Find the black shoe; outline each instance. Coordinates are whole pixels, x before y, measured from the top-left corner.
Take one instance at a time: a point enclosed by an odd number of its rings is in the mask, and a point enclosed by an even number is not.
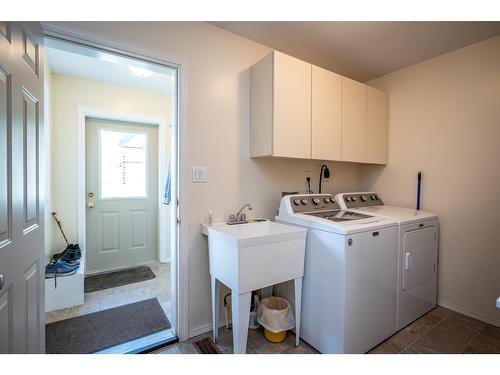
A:
[[[68,244],[66,248],[60,253],[55,254],[52,256],[51,263],[55,263],[66,254],[72,245]]]
[[[66,252],[60,259],[66,262],[67,263],[72,264],[80,261],[81,255],[81,251],[78,244],[72,245],[74,244],[70,244],[69,247]]]

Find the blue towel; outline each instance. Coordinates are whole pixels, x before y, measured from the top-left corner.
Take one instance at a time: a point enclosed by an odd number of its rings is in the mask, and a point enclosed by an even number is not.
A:
[[[168,205],[171,203],[171,173],[170,160],[168,166],[166,179],[164,192],[163,197],[163,204]]]

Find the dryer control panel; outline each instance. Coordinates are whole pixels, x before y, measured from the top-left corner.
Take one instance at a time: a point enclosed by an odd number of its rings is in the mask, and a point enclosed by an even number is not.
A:
[[[336,210],[340,209],[340,207],[335,200],[334,196],[330,194],[320,194],[316,195],[312,194],[306,195],[293,195],[285,197],[284,199],[289,199],[290,205],[293,213],[299,213],[319,211],[328,210]]]
[[[336,198],[342,207],[351,208],[363,207],[372,206],[380,206],[385,205],[377,193],[373,192],[356,192],[354,193],[347,193],[337,194]]]

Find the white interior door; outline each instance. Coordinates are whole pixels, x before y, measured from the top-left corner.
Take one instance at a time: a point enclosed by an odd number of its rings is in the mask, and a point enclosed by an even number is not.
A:
[[[158,132],[155,126],[94,119],[86,119],[86,186],[87,198],[86,221],[86,272],[98,272],[134,266],[158,258],[158,206],[159,202],[158,185]]]
[[[41,145],[43,122],[43,43],[38,23],[16,23],[0,22],[0,353],[39,353],[45,351],[44,318],[44,261],[43,212],[44,208],[40,185]]]

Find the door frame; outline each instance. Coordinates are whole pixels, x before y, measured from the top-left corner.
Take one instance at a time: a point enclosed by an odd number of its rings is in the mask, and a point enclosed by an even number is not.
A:
[[[172,285],[175,289],[177,298],[172,298],[172,324],[175,329],[175,333],[181,341],[188,339],[188,305],[189,301],[188,286],[188,266],[189,204],[187,199],[189,191],[189,166],[188,139],[189,133],[187,117],[187,91],[188,63],[182,56],[175,56],[169,61],[152,57],[141,51],[135,52],[122,45],[115,45],[108,40],[102,40],[90,35],[66,28],[59,25],[42,22],[44,36],[88,47],[108,53],[121,55],[148,63],[172,68],[177,70],[176,93],[171,99],[173,104],[171,108],[176,110],[172,112],[172,139],[175,144],[175,153],[177,160],[171,171],[173,183],[172,188],[172,200],[177,208],[174,223],[176,230],[172,232],[176,242],[171,255],[172,275]]]
[[[167,129],[167,120],[162,117],[153,116],[102,109],[79,106],[77,106],[77,142],[78,164],[77,170],[78,186],[77,216],[78,242],[82,248],[86,250],[86,205],[87,201],[86,188],[86,119],[90,118],[139,124],[152,125],[157,126],[158,130],[158,194],[162,191],[163,184],[166,178],[165,173],[167,168],[168,158],[170,155],[174,165],[176,157],[173,152],[172,143],[169,156],[163,146],[167,141],[166,133]],[[161,210],[162,206],[161,199],[158,199],[158,252],[157,250],[158,259],[162,262],[168,261],[172,258],[171,254],[167,254],[161,249],[166,249],[167,241],[164,230],[167,219],[164,210]],[[172,250],[175,246],[172,240],[174,236],[171,236],[170,250]]]

